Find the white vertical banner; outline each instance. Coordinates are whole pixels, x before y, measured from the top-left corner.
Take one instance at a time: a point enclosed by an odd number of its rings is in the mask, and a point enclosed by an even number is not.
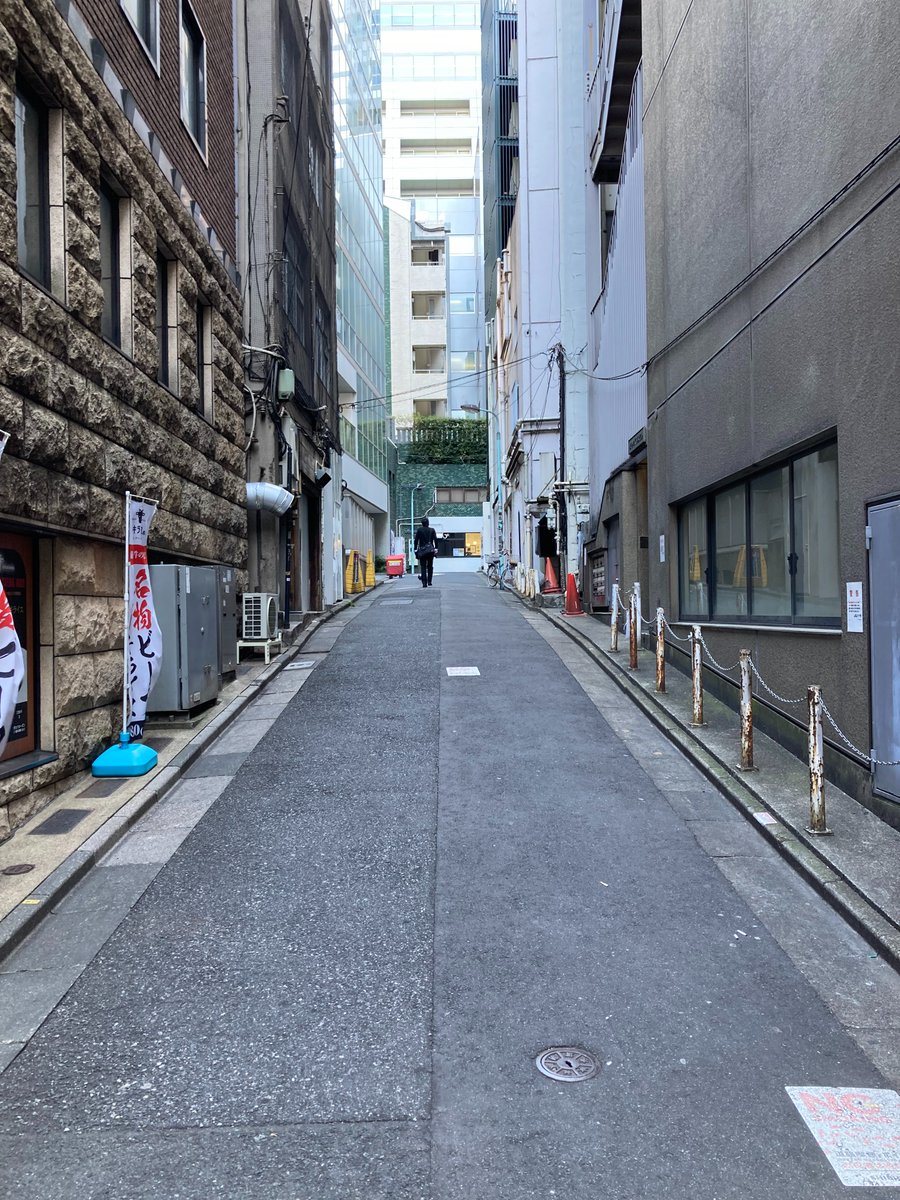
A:
[[[25,660],[6,593],[0,578],[0,757],[5,751],[9,737],[20,690],[25,677]],[[5,450],[9,434],[0,430],[0,458]]]
[[[162,640],[154,608],[150,582],[147,547],[150,526],[157,509],[157,502],[129,496],[127,512],[127,560],[128,566],[126,672],[128,711],[127,732],[134,741],[143,737],[147,703],[162,661]]]

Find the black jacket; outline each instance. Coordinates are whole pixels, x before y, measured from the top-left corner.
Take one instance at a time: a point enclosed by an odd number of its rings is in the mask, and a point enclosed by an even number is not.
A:
[[[432,553],[436,553],[436,531],[431,527],[420,526],[415,530],[414,545],[414,551],[417,553],[424,548],[429,547]]]

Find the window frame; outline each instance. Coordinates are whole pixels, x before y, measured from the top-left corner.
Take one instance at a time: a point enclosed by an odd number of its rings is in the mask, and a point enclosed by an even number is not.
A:
[[[715,488],[681,501],[677,506],[677,590],[679,618],[683,623],[703,623],[716,625],[776,628],[805,628],[842,629],[842,614],[839,576],[836,614],[827,618],[797,613],[797,575],[795,466],[800,460],[833,447],[837,454],[837,439],[832,436],[775,459]],[[787,514],[788,518],[788,572],[790,588],[790,613],[781,615],[753,613],[753,535],[751,492],[753,483],[775,471],[787,468],[788,474]],[[717,497],[741,487],[744,494],[744,612],[716,615],[716,558],[717,548],[716,503]],[[686,568],[683,555],[682,534],[687,510],[702,501],[706,525],[706,611],[687,608],[685,593]],[[838,541],[836,552],[838,566],[840,562],[840,524],[838,519],[836,533]]]
[[[26,155],[20,157],[18,133],[18,112],[14,114],[15,129],[14,138],[14,149],[16,161],[16,266],[25,276],[48,292],[52,291],[51,213],[49,156],[50,152],[50,108],[29,85],[16,77],[14,84],[14,109],[18,108],[19,101],[35,110],[39,118],[38,141],[39,175],[38,179],[40,224],[39,234],[40,274],[35,274],[21,256],[21,244],[24,221],[20,212],[19,199],[20,195],[19,182],[22,174],[20,165]]]
[[[314,336],[314,363],[315,375],[325,388],[331,388],[331,377],[333,362],[333,352],[330,334],[331,316],[330,309],[318,286],[315,291]]]
[[[119,0],[119,7],[128,24],[151,63],[157,76],[161,75],[160,62],[160,5],[159,0],[146,0],[151,17],[154,46],[148,45],[137,23],[128,10],[127,0]],[[138,5],[144,0],[137,0]]]
[[[198,385],[198,412],[208,423],[213,424],[214,418],[214,389],[212,347],[212,307],[203,295],[198,292],[195,305],[196,377]]]
[[[105,177],[101,176],[98,192],[100,215],[99,237],[100,241],[101,276],[104,298],[104,304],[101,316],[101,336],[117,348],[121,350],[123,339],[122,267],[122,227],[121,196]],[[104,201],[108,208],[111,223],[108,232],[109,250],[111,257],[110,287],[109,294],[103,286],[102,268],[104,237]],[[105,327],[108,318],[111,328]],[[106,309],[109,301],[109,313]]]
[[[155,259],[157,271],[157,299],[162,295],[164,324],[157,323],[156,328],[158,347],[157,383],[176,396],[180,396],[180,380],[178,348],[179,329],[178,318],[178,262],[163,244],[158,244]],[[160,263],[165,263],[165,276],[163,288],[159,289]]]
[[[179,109],[181,123],[187,131],[204,162],[208,162],[208,95],[207,72],[207,39],[205,33],[189,0],[179,0]],[[195,26],[201,42],[202,56],[201,77],[198,83],[198,102],[202,141],[192,128],[186,114],[184,81],[186,70],[184,51],[184,37],[187,27],[185,15]]]

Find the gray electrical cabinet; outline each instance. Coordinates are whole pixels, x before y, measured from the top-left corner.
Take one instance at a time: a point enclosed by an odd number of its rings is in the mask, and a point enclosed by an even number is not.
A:
[[[217,577],[219,622],[218,627],[218,672],[221,680],[235,676],[237,666],[237,599],[235,583],[235,571],[233,567],[217,566],[216,571]]]
[[[211,567],[194,567],[167,564],[150,566],[150,573],[154,605],[162,638],[162,665],[148,702],[148,712],[185,712],[216,699],[219,686],[218,594],[216,569]]]

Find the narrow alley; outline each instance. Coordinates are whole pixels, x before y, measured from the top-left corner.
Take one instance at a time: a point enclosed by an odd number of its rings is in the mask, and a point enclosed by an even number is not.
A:
[[[179,1198],[183,1200],[598,1200],[830,1200],[845,1189],[785,1089],[897,1087],[900,979],[784,862],[761,836],[548,620],[472,575],[444,575],[427,591],[414,580],[392,581],[321,628],[243,715],[0,967],[1,1038],[26,1042],[0,1076],[0,1194],[10,1198]],[[549,1047],[580,1048],[597,1061],[596,1075],[562,1083],[539,1072],[535,1059]],[[52,989],[65,993],[31,1037],[35,1014]],[[858,1197],[900,1195],[891,1188],[857,1187]]]

